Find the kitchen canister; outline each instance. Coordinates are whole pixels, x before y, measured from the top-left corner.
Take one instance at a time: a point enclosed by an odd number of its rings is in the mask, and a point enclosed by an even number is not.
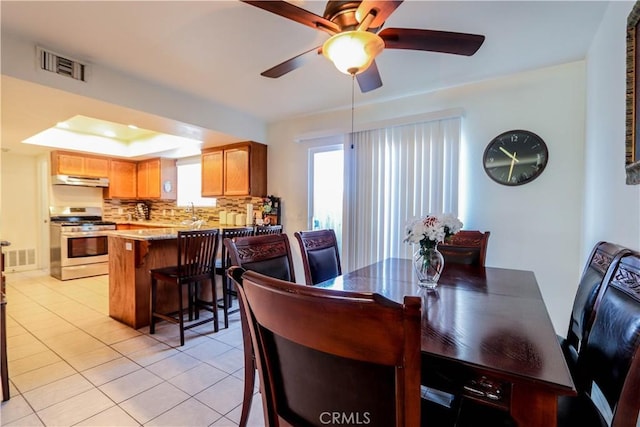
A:
[[[226,223],[224,224],[234,225],[235,223],[235,218],[237,214],[234,212],[228,212],[226,215]]]
[[[238,213],[235,218],[235,225],[239,226],[243,226],[246,225],[246,215],[242,213]]]
[[[254,205],[250,203],[246,205],[246,225],[253,225],[254,217],[253,206]]]
[[[223,210],[219,212],[219,223],[222,224],[227,224],[227,212],[224,210]]]

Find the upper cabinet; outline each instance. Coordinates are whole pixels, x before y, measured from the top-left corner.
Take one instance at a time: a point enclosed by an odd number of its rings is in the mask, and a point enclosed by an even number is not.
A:
[[[63,151],[51,151],[51,175],[67,175],[85,177],[95,177],[99,178],[108,177],[109,173],[109,159],[104,157],[83,154]]]
[[[115,198],[126,199],[135,199],[137,196],[137,162],[117,159],[111,159],[109,169],[109,187],[104,189],[103,194],[104,198],[109,199]]]
[[[177,172],[175,159],[157,158],[141,161],[137,163],[137,198],[142,199],[152,199],[175,200],[177,197],[176,183],[177,185]]]
[[[202,197],[231,196],[265,196],[267,191],[267,145],[248,141],[204,150],[202,154]]]

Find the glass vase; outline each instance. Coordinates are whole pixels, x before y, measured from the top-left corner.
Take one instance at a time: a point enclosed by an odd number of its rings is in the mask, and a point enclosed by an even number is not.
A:
[[[413,262],[418,281],[419,286],[428,289],[434,289],[438,286],[438,281],[444,268],[444,258],[437,248],[437,244],[434,245],[420,248],[414,253]]]

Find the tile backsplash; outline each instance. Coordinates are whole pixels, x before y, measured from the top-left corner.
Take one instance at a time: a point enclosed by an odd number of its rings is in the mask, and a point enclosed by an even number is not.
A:
[[[223,211],[247,214],[247,204],[253,204],[253,212],[260,212],[263,199],[259,197],[239,197],[227,198],[221,197],[217,199],[217,206],[213,207],[195,207],[197,216],[207,222],[219,222],[219,212]],[[179,223],[184,220],[190,219],[193,215],[190,211],[190,205],[188,208],[183,206],[178,207],[175,201],[156,201],[144,200],[150,208],[150,221],[158,222]],[[136,204],[142,200],[105,199],[103,202],[103,219],[111,221],[126,221],[130,219],[137,220],[136,211]]]

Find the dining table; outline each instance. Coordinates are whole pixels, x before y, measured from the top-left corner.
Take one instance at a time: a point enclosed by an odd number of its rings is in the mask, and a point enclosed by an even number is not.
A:
[[[388,258],[316,285],[320,287],[342,290],[377,293],[399,303],[408,295],[420,296],[422,301],[421,340],[423,383],[431,381],[430,375],[435,372],[433,379],[438,385],[456,384],[460,387],[449,391],[460,392],[463,399],[508,411],[518,426],[539,426],[552,427],[557,425],[557,398],[563,395],[576,395],[576,390],[533,271],[447,263],[435,289],[431,290],[420,287],[410,259]],[[437,381],[443,378],[450,381]]]

